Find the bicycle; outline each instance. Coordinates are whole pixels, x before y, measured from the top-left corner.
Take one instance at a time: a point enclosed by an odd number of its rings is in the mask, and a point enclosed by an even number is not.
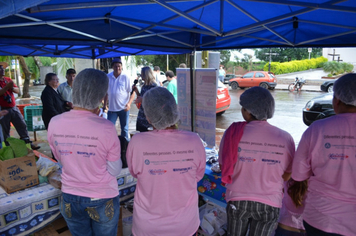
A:
[[[299,91],[297,92],[301,91],[301,90],[303,86],[306,82],[307,81],[302,78],[299,79],[297,76],[295,80],[293,83],[289,84],[288,89],[291,93],[292,92],[296,90]]]

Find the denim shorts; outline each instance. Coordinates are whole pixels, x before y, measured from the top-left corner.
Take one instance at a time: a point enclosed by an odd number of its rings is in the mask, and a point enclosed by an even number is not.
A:
[[[62,194],[60,208],[61,213],[65,220],[72,235],[75,236],[89,236],[93,235],[100,236],[100,235],[107,236],[116,236],[117,234],[118,224],[120,211],[119,196],[113,198],[103,199],[94,199],[63,193]]]

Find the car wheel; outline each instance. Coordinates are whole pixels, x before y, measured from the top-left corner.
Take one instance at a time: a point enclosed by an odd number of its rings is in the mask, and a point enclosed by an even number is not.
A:
[[[239,87],[237,82],[232,82],[231,84],[231,88],[235,90]]]
[[[220,116],[225,113],[225,111],[223,111],[215,114],[218,116]]]
[[[327,90],[329,93],[333,92],[333,85],[329,85],[327,89]]]
[[[261,83],[259,86],[263,88],[268,89],[268,87],[267,83]]]

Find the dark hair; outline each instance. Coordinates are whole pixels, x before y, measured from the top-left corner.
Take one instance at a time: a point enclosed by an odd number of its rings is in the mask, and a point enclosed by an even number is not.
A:
[[[158,66],[154,66],[154,71],[156,71],[160,70],[160,67]]]
[[[115,66],[113,65],[117,63],[118,63],[122,65],[122,63],[121,58],[116,58],[114,59],[113,59],[111,63],[111,67]]]
[[[67,70],[66,75],[75,74],[76,74],[76,73],[75,69],[71,68]]]
[[[58,76],[54,73],[48,73],[47,75],[46,73],[45,80],[45,85],[49,85],[49,83],[52,79],[53,76]]]
[[[187,68],[187,65],[185,63],[181,63],[179,66],[179,68]]]
[[[291,178],[292,179],[289,179],[287,183],[288,191],[287,189],[288,194],[291,198],[296,207],[299,207],[303,205],[303,201],[307,192],[308,186],[308,180],[302,181],[301,182],[297,181],[296,181]]]
[[[173,71],[169,70],[168,71],[167,70],[165,74],[166,76],[167,77],[173,78],[174,76],[174,75]]]

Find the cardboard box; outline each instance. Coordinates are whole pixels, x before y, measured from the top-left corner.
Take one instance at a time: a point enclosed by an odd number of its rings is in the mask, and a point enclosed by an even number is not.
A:
[[[34,186],[39,184],[38,174],[36,164],[35,155],[31,150],[27,156],[20,157],[4,161],[0,161],[0,184],[4,190],[8,193],[10,193],[30,187]]]

